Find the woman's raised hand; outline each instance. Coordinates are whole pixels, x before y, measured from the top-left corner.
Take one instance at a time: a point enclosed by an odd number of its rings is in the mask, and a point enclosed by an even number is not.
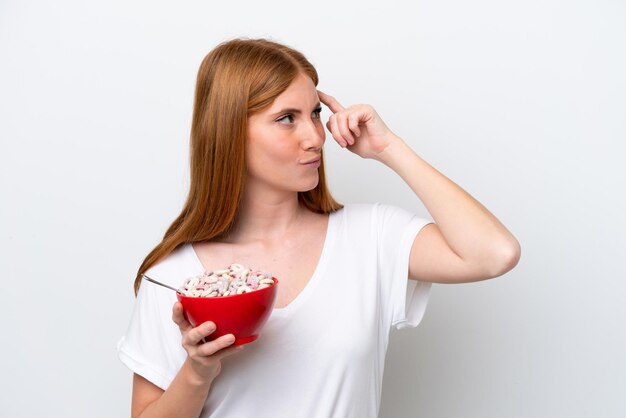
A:
[[[242,346],[231,347],[236,338],[231,334],[224,335],[212,341],[207,342],[203,342],[203,339],[215,331],[215,323],[208,321],[194,328],[184,316],[181,302],[176,302],[173,307],[173,312],[172,319],[179,327],[182,337],[182,344],[188,355],[188,362],[191,369],[200,381],[211,382],[220,372],[222,359],[240,350]]]
[[[376,159],[382,151],[394,141],[400,140],[385,124],[372,106],[365,104],[353,105],[345,108],[333,97],[318,90],[319,98],[333,113],[327,122],[326,126],[338,144],[364,158]]]

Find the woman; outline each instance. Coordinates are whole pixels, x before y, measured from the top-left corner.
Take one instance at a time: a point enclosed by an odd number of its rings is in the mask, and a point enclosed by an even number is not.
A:
[[[316,71],[300,52],[267,40],[236,39],[219,45],[204,58],[198,73],[191,136],[191,184],[187,202],[159,245],[144,259],[135,282],[137,300],[129,329],[118,345],[120,358],[134,373],[131,416],[147,417],[305,417],[372,417],[378,414],[385,354],[390,327],[417,326],[423,313],[431,283],[471,282],[496,277],[516,266],[521,248],[509,231],[486,209],[463,190],[425,162],[386,126],[370,105],[356,105],[344,108],[336,99],[316,89],[318,78]],[[245,346],[231,347],[235,337],[229,334],[207,343],[202,340],[216,329],[211,321],[193,328],[183,317],[182,308],[171,291],[140,280],[143,273],[178,288],[185,277],[224,267],[234,262],[271,272],[280,279],[276,305],[258,340]],[[325,183],[322,147],[325,139],[321,102],[333,112],[326,125],[336,143],[356,154],[385,164],[403,178],[427,208],[435,223],[429,222],[396,207],[381,204],[341,205],[331,197]]]

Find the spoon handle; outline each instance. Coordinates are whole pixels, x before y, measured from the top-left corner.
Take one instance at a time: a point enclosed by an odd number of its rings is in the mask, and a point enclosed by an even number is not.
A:
[[[176,291],[174,292],[179,292],[179,290],[166,284],[160,282],[149,277],[144,274],[141,275],[147,280],[156,284],[167,288]]]

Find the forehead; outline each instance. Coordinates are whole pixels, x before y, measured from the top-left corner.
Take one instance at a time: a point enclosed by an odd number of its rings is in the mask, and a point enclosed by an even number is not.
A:
[[[271,113],[279,110],[284,107],[296,107],[299,105],[306,105],[308,106],[318,102],[319,98],[317,92],[316,87],[311,78],[304,74],[300,73],[283,93],[276,97],[276,98],[268,110]]]

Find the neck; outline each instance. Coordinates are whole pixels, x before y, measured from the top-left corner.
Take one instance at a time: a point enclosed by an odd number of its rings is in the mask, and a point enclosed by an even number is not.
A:
[[[227,236],[227,241],[234,242],[246,242],[262,240],[273,240],[280,239],[286,236],[288,232],[298,225],[307,211],[299,205],[297,192],[279,193],[264,192],[257,189],[247,188],[244,195],[237,220],[233,228]]]

